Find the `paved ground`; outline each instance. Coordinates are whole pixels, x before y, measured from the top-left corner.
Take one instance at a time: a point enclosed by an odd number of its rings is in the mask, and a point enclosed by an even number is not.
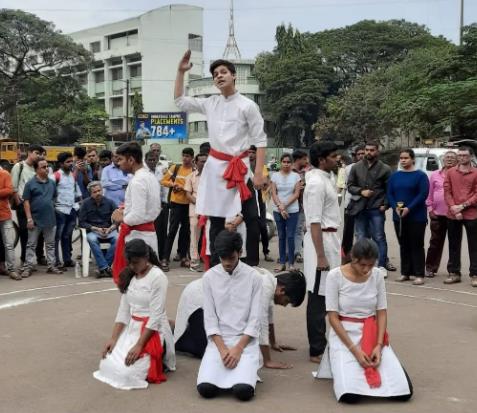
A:
[[[0,348],[2,359],[0,374],[0,411],[7,413],[62,413],[163,411],[186,412],[223,412],[226,408],[235,411],[244,406],[228,396],[211,401],[202,400],[194,389],[199,361],[179,355],[177,371],[168,375],[168,382],[139,391],[118,391],[93,379],[92,372],[97,368],[102,347],[110,335],[119,296],[111,280],[75,279],[72,272],[59,276],[48,275],[39,271],[29,279],[16,282],[0,276]],[[260,373],[264,383],[257,385],[257,398],[246,406],[249,412],[290,412],[299,409],[301,413],[318,411],[335,412],[349,411],[358,412],[473,412],[477,401],[474,377],[477,367],[476,349],[477,337],[477,289],[472,289],[466,276],[463,283],[448,287],[443,285],[444,271],[421,288],[395,282],[398,273],[391,273],[387,283],[389,307],[389,328],[392,345],[410,375],[415,388],[415,397],[407,404],[372,401],[349,407],[335,402],[331,381],[315,380],[310,375],[315,366],[308,362],[305,317],[305,308],[276,310],[276,330],[280,341],[298,347],[298,351],[285,354],[274,353],[273,357],[293,362],[294,368],[286,371],[266,370]],[[183,286],[201,274],[174,268],[168,275],[170,281],[167,308],[169,317],[174,318],[178,298]],[[394,233],[389,230],[390,255],[393,262],[399,263]],[[468,266],[467,254],[464,254],[464,269]],[[276,237],[271,244],[276,254]]]

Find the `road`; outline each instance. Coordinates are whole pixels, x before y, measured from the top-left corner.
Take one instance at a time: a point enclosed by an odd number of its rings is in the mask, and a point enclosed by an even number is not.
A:
[[[93,379],[92,372],[97,368],[102,347],[110,335],[120,295],[110,280],[75,279],[72,271],[62,275],[50,275],[40,271],[19,283],[0,276],[0,348],[2,356],[0,404],[1,413],[62,413],[166,411],[181,412],[220,412],[242,408],[241,403],[227,396],[212,400],[201,400],[195,389],[198,361],[185,356],[178,356],[177,371],[168,375],[168,382],[138,391],[119,391]],[[477,370],[476,346],[477,340],[477,289],[472,289],[466,276],[461,284],[446,286],[442,283],[445,273],[442,267],[439,275],[420,287],[394,282],[399,273],[391,273],[387,281],[389,312],[389,328],[391,343],[413,381],[415,392],[413,399],[406,404],[383,401],[367,401],[353,407],[337,404],[333,393],[331,381],[313,379],[311,374],[315,366],[308,361],[305,315],[305,306],[298,308],[277,308],[275,318],[278,340],[297,347],[298,351],[281,354],[273,353],[275,359],[293,362],[292,370],[263,370],[259,373],[264,382],[258,384],[256,398],[246,406],[249,412],[292,412],[299,409],[300,413],[321,411],[332,412],[419,412],[474,412],[477,397],[474,375]],[[168,273],[169,283],[167,310],[169,318],[174,318],[180,292],[186,284],[202,274],[175,267]],[[398,252],[394,234],[389,226],[388,233],[391,261],[398,263]],[[271,242],[273,254],[277,257],[277,241],[275,237]],[[468,267],[468,256],[464,253],[464,268]]]

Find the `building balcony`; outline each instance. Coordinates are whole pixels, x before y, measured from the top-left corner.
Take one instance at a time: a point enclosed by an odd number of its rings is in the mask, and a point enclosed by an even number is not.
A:
[[[142,78],[140,77],[135,77],[130,79],[130,91],[134,92],[135,91],[140,91],[142,88]]]
[[[94,90],[94,94],[97,96],[104,96],[105,88],[105,83],[103,82],[99,82],[101,83],[95,83]]]
[[[126,85],[125,81],[121,80],[113,80],[111,83],[111,96],[122,96],[123,92],[124,89]]]

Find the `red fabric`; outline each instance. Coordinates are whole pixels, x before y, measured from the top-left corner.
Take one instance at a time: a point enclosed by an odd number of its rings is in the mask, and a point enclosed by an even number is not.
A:
[[[119,233],[118,238],[116,243],[114,259],[112,264],[113,280],[117,285],[119,281],[119,276],[122,271],[126,268],[127,262],[124,253],[125,243],[125,239],[133,230],[147,232],[155,232],[154,222],[146,223],[134,226],[130,226],[124,223],[121,224]]]
[[[147,380],[150,383],[156,383],[158,384],[162,382],[167,381],[167,379],[163,371],[162,359],[163,349],[159,333],[156,330],[150,338],[142,350],[140,355],[141,357],[145,354],[150,354],[150,365],[148,373]],[[142,321],[141,332],[141,336],[150,317],[141,317],[132,315],[132,318],[137,321]]]
[[[477,168],[472,167],[469,172],[465,173],[460,170],[459,167],[455,167],[448,170],[444,182],[444,194],[447,205],[452,206],[467,203],[469,206],[462,211],[463,219],[468,220],[473,220],[477,218]],[[456,219],[454,214],[452,214],[449,208],[447,217],[451,219]]]
[[[378,327],[375,315],[364,319],[340,316],[340,320],[345,321],[363,323],[363,330],[361,340],[360,342],[363,352],[370,356],[377,344]],[[381,377],[379,371],[373,367],[365,368],[365,377],[371,389],[372,388],[379,388],[381,385]],[[389,338],[386,331],[384,335],[383,345],[389,345]]]
[[[252,196],[251,192],[247,186],[244,178],[247,173],[248,169],[242,159],[248,156],[248,151],[245,151],[238,156],[234,156],[215,150],[211,147],[209,154],[215,158],[224,161],[228,161],[228,165],[224,173],[223,177],[227,182],[227,189],[237,188],[240,194],[241,201],[243,202],[247,200]]]
[[[198,228],[203,230],[202,231],[202,239],[200,255],[204,263],[204,268],[206,272],[210,267],[210,257],[207,253],[207,234],[206,225],[208,218],[207,216],[202,215],[200,216],[199,217]]]

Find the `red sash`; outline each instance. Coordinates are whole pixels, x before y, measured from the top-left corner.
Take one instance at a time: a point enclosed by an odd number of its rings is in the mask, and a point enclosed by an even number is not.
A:
[[[158,384],[162,382],[167,381],[167,379],[163,371],[162,359],[163,349],[161,342],[159,333],[155,330],[152,336],[151,336],[146,344],[142,350],[140,355],[141,357],[145,354],[150,354],[150,365],[147,377],[147,381],[150,383],[156,383]],[[142,322],[141,330],[141,334],[142,334],[149,319],[149,317],[141,317],[132,315],[132,319],[138,321]]]
[[[362,319],[349,317],[339,316],[339,319],[343,321],[363,323],[363,329],[360,343],[362,349],[369,357],[377,344],[377,340],[378,328],[375,316]],[[365,376],[370,388],[379,388],[381,385],[381,377],[378,370],[372,366],[365,369]],[[385,331],[383,345],[389,345],[389,340],[388,333]]]
[[[207,216],[202,215],[200,216],[199,217],[198,228],[203,230],[202,231],[202,238],[200,256],[203,260],[205,272],[206,271],[210,268],[210,257],[207,253],[207,241],[208,243],[207,234],[207,226],[206,226],[208,218]]]
[[[237,156],[233,156],[213,149],[211,147],[209,154],[215,158],[223,161],[227,161],[228,165],[224,173],[223,177],[227,182],[227,189],[237,188],[240,194],[241,201],[243,202],[247,200],[252,196],[251,192],[247,186],[244,178],[248,171],[246,164],[241,160],[248,156],[248,150]]]
[[[117,241],[116,243],[115,252],[112,268],[114,282],[118,284],[119,280],[119,276],[122,271],[126,268],[127,262],[124,253],[125,243],[125,239],[133,230],[147,232],[155,232],[154,222],[145,223],[133,226],[130,226],[124,223],[121,224]]]

